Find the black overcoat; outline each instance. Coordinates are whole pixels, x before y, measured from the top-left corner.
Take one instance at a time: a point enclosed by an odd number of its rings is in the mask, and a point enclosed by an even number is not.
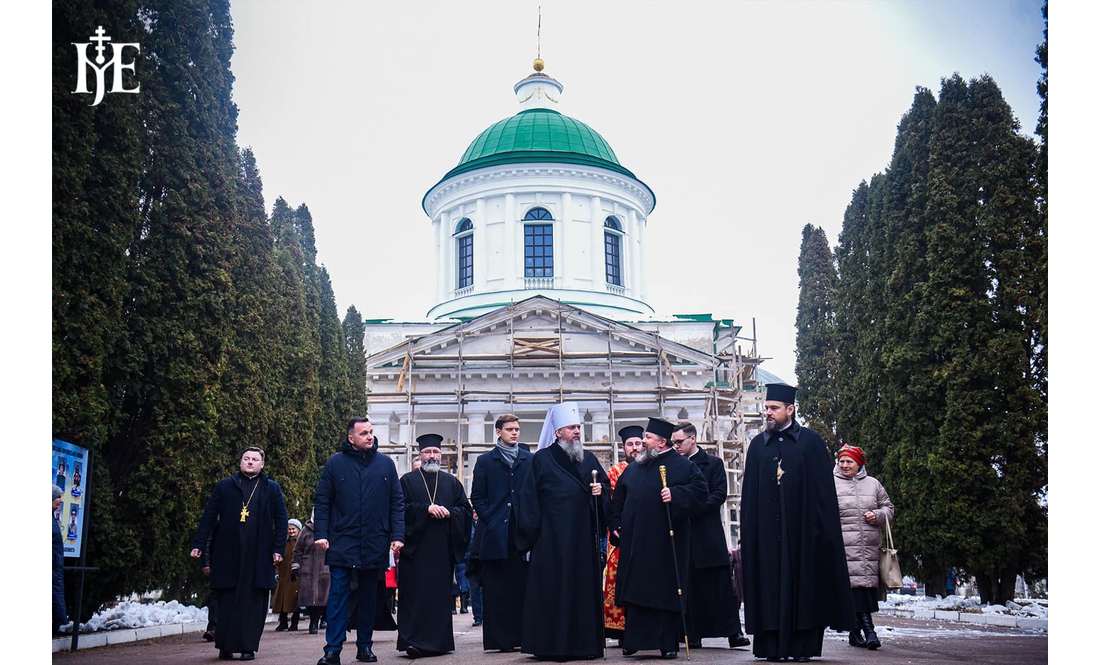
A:
[[[706,479],[708,491],[705,503],[696,514],[691,516],[691,561],[693,569],[716,568],[729,569],[729,549],[721,518],[721,509],[727,499],[728,484],[727,473],[721,459],[700,449],[689,459],[696,464]]]
[[[677,584],[677,573],[680,579],[680,589],[686,594],[689,588],[689,563],[691,556],[691,537],[690,516],[698,512],[706,502],[707,486],[704,476],[693,462],[672,450],[645,464],[636,461],[628,465],[617,481],[609,517],[611,530],[620,532],[618,537],[612,536],[612,542],[620,548],[615,604],[619,606],[632,605],[679,613],[683,610]],[[661,500],[662,482],[659,469],[662,465],[666,468],[667,482],[673,500],[667,504]],[[669,514],[672,518],[672,529],[675,535],[675,560],[669,530]]]
[[[578,468],[557,443],[535,453],[521,492],[516,538],[518,550],[531,552],[524,608],[521,652],[540,656],[578,658],[602,656],[604,645],[602,604],[602,573],[597,544],[597,517],[602,530],[606,523],[606,499],[610,493],[609,479],[594,455],[586,450]],[[591,495],[592,470],[597,472],[597,482],[603,486],[600,498]]]
[[[776,433],[764,432],[753,438],[747,451],[743,478],[741,510],[741,537],[746,631],[753,634],[783,629],[810,630],[827,626],[840,631],[854,629],[854,613],[842,538],[837,499],[832,473],[834,461],[818,433],[795,422],[786,430]],[[777,484],[777,470],[781,460],[783,475]]]
[[[520,446],[513,466],[509,468],[498,448],[479,456],[474,467],[470,498],[479,518],[477,528],[481,533],[476,536],[478,546],[475,558],[486,561],[506,559],[508,555],[508,541],[510,524],[517,512],[520,492],[531,464],[532,454]]]
[[[261,471],[252,500],[242,490],[242,474],[238,473],[217,483],[208,501],[193,539],[192,548],[201,550],[210,549],[210,588],[215,589],[237,588],[243,580],[238,580],[243,555],[255,557],[253,588],[274,589],[275,583],[274,553],[283,554],[287,543],[288,516],[280,485]],[[242,507],[248,502],[249,520],[258,520],[255,552],[242,553],[240,530],[232,527],[240,523]],[[219,517],[221,525],[212,543],[209,538]]]

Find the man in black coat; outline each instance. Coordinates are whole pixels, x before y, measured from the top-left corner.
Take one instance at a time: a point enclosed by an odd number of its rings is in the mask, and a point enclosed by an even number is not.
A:
[[[669,441],[675,425],[663,419],[650,418],[643,439],[645,448],[624,471],[617,482],[609,515],[612,542],[620,548],[615,604],[624,608],[625,624],[622,645],[623,655],[631,655],[640,650],[658,649],[664,659],[677,658],[678,644],[685,636],[685,596],[690,590],[690,569],[687,563],[691,558],[689,518],[704,506],[707,494],[707,483],[702,473],[695,464],[675,452]]]
[[[768,384],[765,402],[766,430],[752,439],[746,455],[741,501],[741,538],[746,628],[753,636],[753,655],[770,659],[789,658],[803,662],[820,655],[825,627],[845,632],[855,629],[851,593],[832,471],[834,462],[820,435],[795,421],[795,388],[784,384]]]
[[[531,464],[532,454],[518,443],[521,428],[519,418],[512,414],[503,414],[495,421],[496,448],[478,457],[473,473],[471,499],[478,518],[475,540],[477,547],[471,550],[471,560],[476,560],[479,580],[483,590],[483,649],[507,652],[519,647],[521,643],[528,565],[516,544],[515,533],[520,491]]]
[[[266,620],[269,592],[275,587],[275,565],[282,560],[287,538],[288,517],[281,486],[262,472],[265,456],[263,449],[250,447],[243,452],[238,473],[217,483],[201,518],[193,540],[192,558],[200,558],[207,547],[211,550],[210,587],[219,593],[217,629],[214,640],[220,659],[233,659],[233,653],[241,653],[240,660],[253,660]],[[221,521],[216,535],[212,537],[215,523]]]
[[[454,606],[451,590],[456,564],[463,560],[470,537],[471,508],[461,481],[441,468],[441,434],[424,434],[416,439],[420,449],[421,467],[402,476],[401,483],[405,504],[405,539],[400,562],[397,649],[405,652],[412,658],[444,654],[454,650],[454,636],[451,616]]]
[[[568,402],[550,408],[540,439],[540,449],[534,455],[521,491],[516,536],[518,550],[530,553],[523,621],[521,651],[543,659],[562,660],[596,658],[604,653],[602,610],[602,568],[599,552],[601,531],[606,523],[603,497],[609,492],[609,480],[595,456],[583,448],[579,411],[576,403]]]
[[[724,462],[718,457],[707,453],[697,446],[697,429],[690,423],[679,423],[673,432],[671,442],[679,454],[695,463],[706,478],[708,489],[707,499],[702,509],[691,517],[691,589],[688,610],[688,635],[690,647],[700,647],[703,637],[725,637],[731,648],[749,645],[749,640],[742,634],[739,611],[740,601],[734,588],[729,559],[729,550],[721,517],[721,510],[727,499],[728,481]]]
[[[325,562],[330,568],[330,588],[327,607],[326,645],[318,665],[339,665],[349,616],[349,605],[354,594],[358,600],[356,627],[357,661],[376,662],[377,658],[372,651],[379,578],[389,566],[391,552],[397,554],[402,547],[405,534],[403,494],[394,462],[386,455],[378,453],[372,425],[367,418],[354,418],[348,422],[347,435],[340,451],[326,461],[316,490],[314,516],[315,546],[326,552]]]

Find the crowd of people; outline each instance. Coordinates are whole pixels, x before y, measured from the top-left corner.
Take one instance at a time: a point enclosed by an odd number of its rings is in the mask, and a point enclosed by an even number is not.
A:
[[[351,419],[339,451],[324,463],[311,516],[305,523],[289,518],[279,483],[263,473],[265,451],[252,447],[242,453],[239,472],[216,483],[196,530],[191,556],[201,558],[212,589],[207,637],[223,659],[255,659],[269,606],[279,616],[275,631],[297,631],[302,610],[309,616],[309,634],[326,634],[320,665],[338,665],[350,629],[355,631],[356,661],[374,663],[373,631],[397,630],[397,649],[414,659],[454,652],[452,615],[472,609],[486,651],[527,653],[541,660],[567,661],[605,657],[608,638],[616,639],[624,657],[651,650],[668,660],[702,645],[703,638],[724,638],[731,649],[752,646],[752,655],[769,660],[805,661],[820,655],[825,629],[848,631],[852,647],[880,648],[870,615],[878,609],[878,528],[894,514],[882,484],[866,474],[864,451],[845,446],[834,461],[819,435],[794,420],[794,387],[769,383],[765,404],[765,430],[748,445],[742,485],[740,550],[729,550],[721,515],[729,489],[724,461],[698,447],[695,426],[656,418],[619,430],[622,460],[607,470],[584,444],[581,413],[572,401],[556,405],[547,412],[536,451],[520,441],[520,418],[509,413],[496,418],[494,448],[476,459],[469,498],[460,480],[443,469],[441,434],[419,435],[417,465],[400,477],[392,459],[381,453],[368,418]],[[745,631],[739,617],[745,600]]]

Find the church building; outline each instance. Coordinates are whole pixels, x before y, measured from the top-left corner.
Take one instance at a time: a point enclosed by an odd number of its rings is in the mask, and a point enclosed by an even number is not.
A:
[[[430,431],[444,435],[444,465],[469,487],[476,456],[493,448],[495,417],[512,412],[521,418],[521,442],[537,442],[546,410],[561,401],[577,401],[582,413],[585,445],[609,467],[619,458],[618,429],[644,423],[651,416],[691,421],[699,431],[699,445],[725,459],[731,482],[726,524],[736,527],[741,463],[748,441],[761,429],[762,384],[776,379],[760,368],[754,339],[731,319],[702,314],[660,316],[646,301],[647,275],[661,272],[646,268],[646,229],[657,203],[653,189],[619,161],[608,142],[590,126],[559,111],[564,85],[543,72],[544,62],[537,58],[532,73],[515,84],[519,112],[493,124],[475,137],[455,166],[426,191],[421,204],[434,232],[435,297],[424,321],[367,320],[365,337],[369,414],[382,451],[394,456],[402,472],[411,467],[417,436]]]

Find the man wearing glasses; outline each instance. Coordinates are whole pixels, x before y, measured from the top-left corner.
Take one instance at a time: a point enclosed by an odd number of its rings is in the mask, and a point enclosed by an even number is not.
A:
[[[671,443],[680,454],[695,463],[706,478],[708,490],[705,506],[691,517],[691,592],[688,596],[688,637],[691,647],[701,647],[702,637],[727,637],[730,648],[748,646],[751,642],[742,633],[739,612],[740,601],[732,581],[729,552],[721,518],[721,509],[727,498],[728,480],[722,460],[697,447],[697,430],[690,422],[677,424],[671,436]]]
[[[240,660],[253,660],[266,622],[268,593],[275,587],[275,565],[281,561],[287,538],[288,516],[280,485],[262,472],[265,456],[263,449],[250,447],[241,455],[239,472],[217,483],[203,513],[193,540],[192,557],[199,559],[210,543],[210,587],[218,596],[218,615],[215,646],[219,651],[219,659],[232,660],[234,653],[241,653]],[[220,521],[220,526],[211,540],[215,523]]]

